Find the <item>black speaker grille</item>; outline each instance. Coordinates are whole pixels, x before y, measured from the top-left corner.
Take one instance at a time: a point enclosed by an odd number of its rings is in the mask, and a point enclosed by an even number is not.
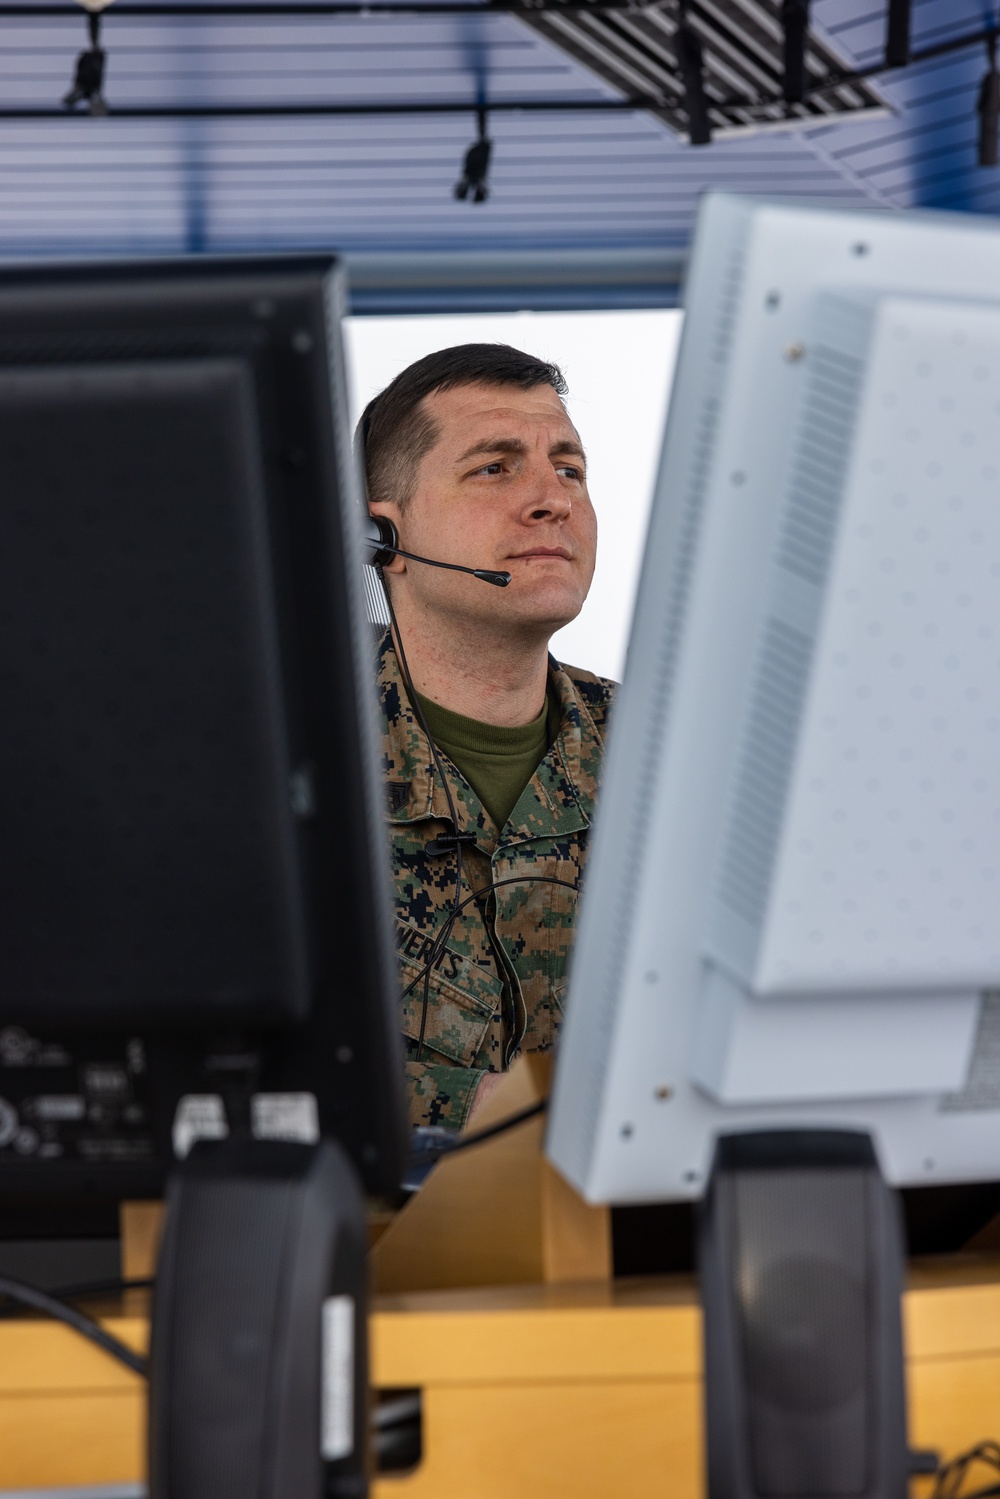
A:
[[[211,1180],[187,1182],[183,1199],[183,1221],[178,1227],[182,1273],[174,1289],[175,1304],[185,1308],[184,1324],[170,1327],[171,1432],[179,1435],[169,1456],[170,1492],[188,1499],[255,1499],[257,1479],[266,1468],[264,1454],[269,1430],[268,1403],[272,1375],[270,1354],[278,1345],[278,1320],[290,1215],[298,1212],[297,1183]]]
[[[857,1351],[864,1346],[864,1288],[846,1269],[816,1258],[800,1257],[776,1261],[756,1277],[753,1299],[746,1320],[746,1352],[748,1368],[758,1393],[775,1405],[796,1412],[823,1411],[840,1404],[858,1391],[865,1372]]]
[[[818,1174],[793,1170],[749,1172],[735,1179],[737,1312],[747,1385],[751,1455],[757,1493],[777,1499],[840,1499],[865,1493],[869,1443],[866,1394],[871,1362],[866,1241],[870,1219],[865,1172],[847,1169]]]

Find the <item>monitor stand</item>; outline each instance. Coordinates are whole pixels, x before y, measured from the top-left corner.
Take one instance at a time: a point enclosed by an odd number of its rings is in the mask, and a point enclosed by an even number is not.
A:
[[[909,1466],[906,1438],[904,1373],[900,1313],[904,1252],[899,1206],[881,1176],[870,1136],[859,1132],[791,1130],[728,1135],[719,1139],[701,1219],[699,1253],[705,1325],[706,1432],[709,1499],[752,1499],[756,1496],[807,1495],[814,1499],[905,1499]]]
[[[367,1493],[367,1387],[364,1202],[354,1171],[341,1147],[328,1139],[317,1145],[233,1139],[196,1145],[171,1179],[153,1309],[150,1409],[150,1499],[354,1499]]]

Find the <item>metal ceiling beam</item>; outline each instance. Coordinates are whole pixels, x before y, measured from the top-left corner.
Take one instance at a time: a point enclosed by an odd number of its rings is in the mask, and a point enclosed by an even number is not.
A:
[[[809,92],[814,94],[845,83],[860,82],[905,67],[911,67],[922,62],[931,61],[971,48],[989,44],[992,39],[1000,35],[1000,29],[995,24],[974,32],[964,33],[958,36],[927,47],[911,50],[906,64],[891,63],[886,60],[866,68],[840,73],[811,88]]]
[[[670,93],[683,102],[654,112],[673,132],[703,145],[714,132],[743,130],[758,125],[804,125],[883,111],[886,103],[870,83],[854,84],[814,97],[810,84],[833,79],[849,68],[851,62],[824,36],[808,30],[808,0],[662,0],[635,11],[561,13],[557,7],[522,12],[520,20],[626,95]],[[797,78],[789,78],[789,54],[802,62]],[[697,44],[701,61],[693,56]]]
[[[564,249],[557,251],[503,251],[347,252],[345,256],[352,285],[366,290],[410,288],[433,289],[489,286],[519,287],[527,281],[537,285],[590,284],[679,285],[687,265],[687,253],[684,248],[620,250]]]
[[[318,0],[318,4],[303,0],[234,0],[230,4],[222,0],[156,0],[116,0],[111,11],[115,18],[298,18],[352,16],[374,19],[381,15],[437,16],[502,13],[524,13],[537,15],[546,11],[590,13],[605,11],[641,12],[662,9],[661,0],[425,0]],[[893,39],[883,60],[866,68],[844,71],[805,90],[807,95],[835,86],[876,77],[884,73],[987,43],[999,33],[996,24],[921,49],[909,50],[905,62],[901,60],[904,11],[909,22],[908,5],[902,0],[892,0]],[[0,0],[0,18],[45,19],[80,19],[81,7],[77,0],[40,0],[36,5],[22,0]]]
[[[390,312],[538,310],[665,307],[677,305],[687,257],[681,249],[596,251],[564,249],[559,251],[452,252],[346,253],[351,312],[378,315]]]
[[[667,87],[657,92],[628,90],[621,79],[613,82],[623,96],[615,99],[552,99],[396,102],[239,104],[155,106],[132,105],[108,109],[108,117],[134,120],[185,119],[346,117],[467,114],[486,107],[493,112],[591,113],[645,111],[663,118],[678,112],[688,115],[679,77],[675,93]],[[117,0],[115,17],[137,19],[155,17],[281,17],[409,15],[519,13],[538,28],[546,16],[566,12],[594,15],[593,25],[601,25],[601,11],[657,16],[665,8],[656,0],[539,0],[429,0],[425,5],[416,0],[374,0],[322,0],[316,4],[297,0],[234,0],[230,5],[218,0],[152,0],[147,4]],[[717,118],[738,126],[773,122],[773,106],[782,103],[782,95],[749,97],[733,92],[724,95],[715,88],[710,106]],[[867,68],[837,71],[803,89],[804,100],[817,99],[853,83],[857,85],[894,69],[886,59]],[[0,0],[0,17],[80,18],[78,0],[41,0],[37,5],[18,0]],[[994,25],[909,52],[911,66],[986,43],[992,46],[998,34]],[[69,119],[71,112],[57,107],[0,107],[0,121]],[[806,13],[807,0],[783,0],[783,10]],[[710,129],[696,132],[699,142],[710,138]],[[557,43],[566,47],[565,39],[556,36]]]
[[[545,12],[599,13],[605,11],[641,12],[663,8],[659,0],[425,0],[313,0],[232,0],[232,4],[221,0],[154,0],[116,0],[107,12],[117,18],[308,18],[352,16],[374,19],[381,15],[438,16],[502,13],[538,14]],[[909,42],[909,0],[890,0],[890,39],[883,62],[838,76],[838,82],[869,79],[892,70],[982,44],[998,31],[996,25],[928,47],[909,51],[906,61],[902,61],[903,34]],[[0,0],[0,16],[27,19],[80,19],[79,0],[40,0],[36,5],[24,0]]]
[[[152,0],[148,5],[130,0],[116,0],[113,9],[114,19],[177,18],[321,18],[345,15],[373,18],[383,15],[429,16],[534,12],[542,9],[594,13],[609,10],[640,11],[657,0],[426,0],[369,0],[319,0],[318,4],[305,0],[284,4],[279,0],[237,0],[231,4],[210,0],[203,5],[196,0]],[[0,16],[26,19],[80,19],[80,5],[74,0],[51,0],[35,5],[16,0],[0,4]]]
[[[104,120],[153,120],[348,116],[346,117],[475,114],[484,107],[481,101],[449,101],[327,103],[309,103],[143,106],[108,107],[107,114],[97,117]],[[662,108],[665,102],[662,98],[639,96],[633,99],[557,100],[488,101],[486,107],[490,114],[525,112],[564,113],[622,113]],[[87,111],[53,107],[0,107],[0,120],[65,120],[91,118]]]

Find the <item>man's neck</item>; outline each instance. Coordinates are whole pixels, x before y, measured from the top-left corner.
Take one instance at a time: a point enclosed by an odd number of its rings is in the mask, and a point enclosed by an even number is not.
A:
[[[395,606],[408,668],[415,691],[454,712],[478,721],[504,727],[518,727],[536,720],[544,705],[547,687],[548,639],[497,638],[493,631],[474,638],[467,633],[408,628],[407,609]]]

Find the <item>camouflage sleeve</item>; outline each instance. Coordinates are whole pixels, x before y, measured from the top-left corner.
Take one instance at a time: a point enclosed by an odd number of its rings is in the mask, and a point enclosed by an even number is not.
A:
[[[457,1131],[465,1126],[477,1088],[488,1070],[448,1064],[408,1060],[404,1063],[410,1125],[440,1125]]]

